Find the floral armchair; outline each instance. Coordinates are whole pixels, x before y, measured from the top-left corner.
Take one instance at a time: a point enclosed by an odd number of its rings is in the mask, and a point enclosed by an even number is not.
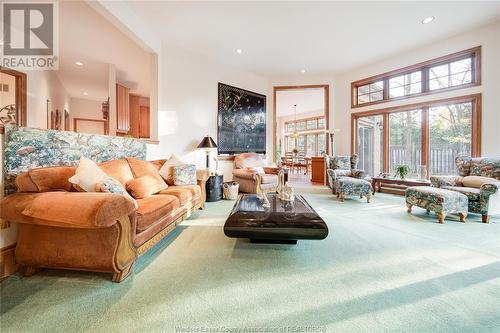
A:
[[[364,178],[366,174],[364,170],[356,169],[359,160],[357,154],[353,154],[352,156],[331,156],[325,155],[325,160],[327,171],[328,176],[327,185],[331,188],[333,193],[336,194],[335,184],[335,180],[340,177],[350,177],[362,179]]]
[[[459,172],[459,176],[431,176],[432,185],[436,187],[457,191],[466,195],[469,201],[468,206],[469,212],[478,213],[482,215],[482,222],[488,223],[491,215],[500,214],[500,158],[493,158],[479,157],[475,158],[467,157],[456,157],[455,162]]]

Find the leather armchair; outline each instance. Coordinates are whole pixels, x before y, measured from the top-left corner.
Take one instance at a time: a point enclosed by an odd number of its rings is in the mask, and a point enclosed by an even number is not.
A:
[[[233,180],[239,184],[240,191],[246,193],[257,193],[257,186],[258,182],[257,180],[260,176],[261,186],[261,190],[265,192],[271,192],[275,191],[278,184],[278,179],[277,175],[280,169],[279,167],[264,166],[264,162],[258,154],[254,153],[242,153],[235,157],[233,167]]]

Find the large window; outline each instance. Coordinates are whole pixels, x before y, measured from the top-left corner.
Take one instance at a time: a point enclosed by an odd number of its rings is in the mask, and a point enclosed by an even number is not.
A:
[[[286,152],[290,153],[294,151],[294,149],[303,154],[309,156],[319,156],[326,152],[325,144],[326,140],[325,127],[325,118],[323,115],[318,117],[314,117],[302,119],[298,119],[294,121],[285,122],[285,142]]]
[[[429,164],[431,174],[453,174],[456,168],[454,161],[456,156],[462,155],[471,156],[472,122],[472,110],[473,106],[471,102],[462,103],[439,106],[429,108],[430,145]]]
[[[357,150],[359,159],[358,168],[363,169],[370,176],[378,176],[383,170],[383,116],[381,115],[372,116],[360,117],[357,122]]]
[[[457,174],[457,170],[454,161],[456,156],[480,156],[481,94],[467,96],[366,112],[352,114],[353,125],[352,150],[359,155],[359,167],[363,168],[370,176],[377,175],[382,171],[394,174],[395,167],[399,165],[407,165],[411,168],[409,177],[416,178],[422,176],[422,170],[426,169],[427,175]]]
[[[389,153],[390,173],[395,174],[395,168],[400,165],[408,165],[410,169],[409,177],[417,178],[421,159],[422,137],[422,110],[412,110],[408,111],[398,112],[389,114]]]
[[[472,49],[466,50],[404,68],[378,75],[365,79],[352,82],[351,87],[351,99],[353,108],[384,102],[396,99],[403,99],[441,91],[466,87],[480,84],[480,61],[481,47],[477,47]]]

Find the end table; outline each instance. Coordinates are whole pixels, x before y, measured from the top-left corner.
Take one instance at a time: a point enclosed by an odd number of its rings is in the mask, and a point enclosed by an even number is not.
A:
[[[223,199],[223,175],[212,175],[207,179],[206,184],[206,201],[209,202],[213,202],[218,201]]]

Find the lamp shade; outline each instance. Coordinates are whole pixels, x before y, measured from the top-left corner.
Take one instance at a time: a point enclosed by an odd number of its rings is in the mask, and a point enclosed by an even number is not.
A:
[[[204,138],[197,147],[198,148],[202,149],[217,148],[217,146],[215,142],[211,137],[207,135]]]

